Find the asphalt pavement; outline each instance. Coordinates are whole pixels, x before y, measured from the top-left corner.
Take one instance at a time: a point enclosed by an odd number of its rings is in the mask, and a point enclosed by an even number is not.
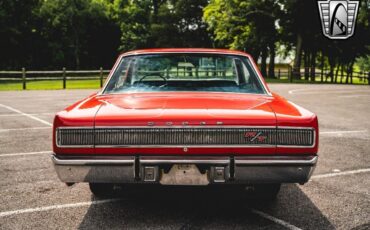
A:
[[[370,86],[335,85],[275,84],[270,84],[271,90],[316,113],[319,117],[320,133],[319,161],[311,181],[303,185],[291,184],[283,185],[276,201],[265,202],[251,198],[246,192],[225,189],[213,190],[194,188],[131,187],[123,188],[119,196],[107,199],[96,199],[90,192],[87,184],[78,184],[71,187],[66,186],[58,180],[50,159],[52,138],[51,125],[55,113],[76,101],[91,94],[94,90],[7,91],[0,92],[0,229],[359,229],[370,229]]]

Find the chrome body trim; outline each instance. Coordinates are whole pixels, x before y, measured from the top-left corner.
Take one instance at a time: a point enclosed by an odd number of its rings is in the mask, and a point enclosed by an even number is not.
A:
[[[55,131],[56,142],[56,146],[60,148],[124,148],[190,148],[188,147],[197,148],[273,148],[277,147],[282,148],[311,148],[315,147],[316,143],[316,130],[312,127],[306,127],[284,126],[240,126],[226,125],[224,126],[212,125],[194,126],[196,125],[186,126],[181,126],[175,125],[177,126],[103,126],[91,127],[93,126],[71,127],[66,126],[64,127],[58,127]],[[119,129],[131,128],[149,129],[153,129],[190,128],[210,129],[229,128],[235,128],[256,129],[260,128],[271,129],[276,129],[277,132],[280,129],[291,129],[312,130],[313,136],[312,145],[285,145],[265,144],[255,145],[251,144],[247,145],[232,144],[228,145],[58,145],[58,129],[92,129],[96,130],[105,129],[110,129],[108,128]]]
[[[133,156],[126,157],[126,159],[121,158],[112,160],[110,159],[77,159],[73,157],[69,159],[65,158],[63,159],[56,156],[52,154],[52,160],[54,164],[54,167],[60,180],[67,183],[87,182],[102,183],[120,183],[124,182],[129,183],[133,183],[135,180],[135,162]]]
[[[316,143],[316,129],[312,127],[303,127],[285,126],[277,126],[277,129],[302,129],[312,130],[313,132],[313,144],[310,146],[291,145],[276,145],[276,147],[281,148],[311,148],[315,147]]]
[[[61,126],[55,129],[55,143],[58,148],[94,148],[94,145],[59,145],[59,134],[58,130],[61,129],[94,129],[94,126]]]
[[[230,163],[230,161],[229,157],[178,157],[141,157],[140,159],[140,163],[143,164],[213,164],[217,164],[225,165]]]
[[[313,165],[317,164],[318,156],[303,157],[299,158],[289,157],[279,157],[259,158],[257,157],[255,158],[239,156],[235,158],[235,164],[238,165]]]
[[[189,149],[194,148],[274,148],[277,146],[275,145],[269,145],[265,144],[267,145],[96,145],[95,148],[145,148],[185,148]]]
[[[71,183],[81,182],[104,183],[146,183],[141,175],[135,175],[136,171],[141,172],[146,165],[152,166],[158,168],[158,173],[164,173],[163,170],[164,165],[184,164],[190,164],[201,165],[205,168],[211,183],[236,184],[271,183],[303,183],[307,182],[312,174],[319,156],[235,156],[233,162],[230,156],[206,156],[202,157],[196,156],[138,156],[136,161],[134,156],[89,156],[62,156],[52,155],[52,161],[58,176],[62,182]],[[226,180],[221,182],[216,180],[214,172],[215,168],[220,166],[224,167]],[[160,175],[158,175],[155,181],[149,183],[159,183]],[[230,174],[232,167],[234,171],[234,175]]]
[[[236,126],[230,125],[220,125],[214,124],[216,125],[186,125],[180,126],[182,125],[168,126],[164,125],[160,126],[154,125],[156,126],[97,126],[93,128],[97,129],[114,128],[123,128],[121,129],[128,128],[135,128],[150,129],[165,128],[163,129],[178,128],[213,128],[217,129],[222,128],[270,128],[272,129],[277,127],[275,126],[248,126],[234,125]]]
[[[65,159],[59,158],[54,155],[52,155],[52,160],[54,164],[61,165],[133,165],[135,160],[134,156],[124,157],[125,159],[98,159],[74,159],[76,158]]]

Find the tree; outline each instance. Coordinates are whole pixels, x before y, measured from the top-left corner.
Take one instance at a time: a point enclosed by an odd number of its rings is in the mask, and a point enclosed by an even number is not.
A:
[[[48,47],[52,61],[51,65],[58,66],[65,66],[78,69],[103,61],[100,65],[104,64],[104,60],[100,57],[104,57],[107,52],[111,52],[117,49],[118,42],[114,38],[118,35],[113,23],[110,22],[103,4],[98,2],[87,0],[59,0],[57,1],[43,1],[39,11],[39,15],[42,21],[41,33],[48,42]],[[108,46],[105,52],[100,46]],[[111,57],[107,60],[111,61]]]
[[[322,44],[325,38],[322,36],[320,20],[316,1],[303,1],[279,0],[279,4],[282,6],[283,12],[281,16],[282,40],[285,44],[287,48],[295,47],[295,56],[293,70],[293,74],[296,78],[300,78],[300,70],[302,63],[302,58],[304,55],[304,66],[308,68],[305,69],[305,75],[307,79],[310,75],[308,66],[311,66],[311,77],[314,75],[317,53],[320,48],[320,44]]]
[[[368,55],[366,56],[360,57],[356,59],[356,62],[359,67],[360,71],[365,72],[370,72],[370,55]]]
[[[30,65],[34,62],[34,58],[31,54],[37,45],[37,42],[32,42],[40,40],[35,33],[35,21],[37,20],[33,13],[38,7],[38,0],[21,1],[9,0],[2,0],[0,3],[0,40],[1,38],[0,47],[0,68],[5,69],[19,68]]]
[[[156,20],[152,20],[151,29],[152,34],[151,39],[152,43],[149,45],[156,47],[210,47],[212,43],[208,32],[207,31],[207,26],[202,19],[203,15],[203,8],[208,4],[208,0],[171,0],[161,2]]]
[[[260,57],[261,59],[261,71],[262,75],[267,76],[266,67],[266,61],[269,54],[270,54],[270,61],[269,76],[274,77],[274,72],[275,44],[279,37],[278,30],[276,25],[278,16],[280,13],[280,7],[275,0],[264,0],[266,1],[252,0],[247,2],[240,0],[233,1],[211,0],[209,4],[204,10],[204,18],[213,34],[218,46],[236,49],[244,50],[250,53],[256,60]]]
[[[149,41],[150,33],[150,20],[152,9],[151,0],[114,0],[111,6],[111,12],[110,12],[112,19],[116,22],[120,29],[120,42],[119,51],[125,51],[142,48],[146,48]]]
[[[285,53],[295,50],[295,77],[300,78],[300,68],[306,67],[304,77],[314,82],[316,74],[316,65],[331,67],[328,77],[333,81],[337,81],[339,74],[346,73],[346,81],[351,82],[352,71],[356,58],[368,56],[370,51],[370,30],[369,26],[370,14],[365,1],[361,1],[356,26],[356,34],[347,40],[335,41],[322,36],[320,20],[316,1],[282,0],[235,0],[231,1],[215,0],[31,0],[24,1],[16,0],[1,0],[0,5],[0,68],[5,69],[25,68],[43,69],[48,68],[52,69],[64,67],[77,69],[84,68],[110,67],[118,52],[143,48],[166,47],[218,47],[244,50],[250,53],[256,60],[260,60],[263,76],[274,77],[274,62],[277,44],[285,48]]]

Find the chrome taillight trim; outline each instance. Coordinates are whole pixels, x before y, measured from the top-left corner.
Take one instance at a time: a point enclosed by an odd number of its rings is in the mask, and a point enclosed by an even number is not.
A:
[[[60,134],[59,130],[68,129],[76,129],[76,130],[80,129],[82,130],[87,129],[94,130],[94,127],[92,126],[82,126],[76,127],[70,126],[72,127],[67,126],[69,127],[60,127],[56,128],[55,133],[55,143],[57,147],[62,148],[94,148],[94,144],[88,145],[60,145]]]
[[[308,146],[304,145],[285,145],[277,144],[276,146],[280,148],[311,148],[315,147],[316,143],[316,129],[315,129],[312,127],[302,127],[284,126],[279,126],[278,125],[277,130],[280,129],[287,130],[291,129],[302,130],[310,130],[312,131],[312,135],[311,137],[312,141],[312,145]]]
[[[187,147],[198,148],[272,148],[276,147],[293,148],[311,148],[315,146],[316,142],[316,130],[311,127],[307,127],[277,126],[279,127],[271,126],[219,126],[150,126],[149,127],[143,126],[129,126],[109,127],[105,126],[95,127],[60,127],[56,129],[56,146],[62,148],[94,148],[92,147],[101,148],[183,148]],[[276,132],[273,136],[274,140],[269,139],[270,143],[264,143],[254,144],[250,143],[236,144],[231,143],[229,144],[178,144],[175,143],[171,144],[102,144],[96,144],[97,131],[108,129],[119,131],[121,129],[136,129],[134,128],[147,130],[154,129],[167,129],[171,130],[180,129],[193,129],[197,130],[212,129],[235,129],[234,131],[238,131],[237,129],[250,129],[254,130],[259,129],[264,129],[270,132]],[[83,130],[90,129],[92,133],[92,142],[88,144],[61,144],[61,135],[60,130],[64,129],[77,130]],[[304,135],[309,135],[309,139],[308,143],[312,143],[311,145],[287,144],[279,144],[279,132],[289,132],[289,130],[297,130],[301,136],[297,136],[294,132],[289,134],[296,139],[296,142],[302,142],[305,137]],[[309,134],[305,134],[303,130],[311,130]],[[276,141],[273,143],[270,141]]]

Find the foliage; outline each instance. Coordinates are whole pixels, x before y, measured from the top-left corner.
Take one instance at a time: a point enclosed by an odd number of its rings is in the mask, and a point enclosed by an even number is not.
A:
[[[162,1],[158,6],[158,12],[153,12],[151,23],[151,35],[150,39],[151,41],[148,45],[151,47],[207,47],[211,46],[211,41],[205,24],[202,19],[203,15],[203,8],[207,5],[208,1],[206,0],[170,0],[168,1]]]
[[[310,79],[315,82],[315,73],[317,63],[323,69],[328,62],[330,68],[330,72],[327,77],[331,78],[331,81],[336,81],[339,69],[347,73],[347,80],[352,77],[352,71],[354,62],[356,58],[369,54],[370,37],[369,16],[370,11],[368,9],[365,1],[361,1],[357,22],[356,35],[346,40],[336,41],[330,40],[323,36],[321,30],[321,24],[317,5],[317,1],[277,0],[251,0],[247,1],[239,0],[228,1],[216,0],[211,0],[209,4],[204,11],[204,18],[213,34],[218,46],[245,50],[252,54],[255,58],[261,60],[261,71],[264,76],[274,77],[273,72],[274,65],[275,49],[276,44],[280,44],[286,47],[286,55],[294,48],[295,54],[293,73],[297,78],[301,78],[299,69],[306,66],[304,73],[306,80]],[[270,61],[268,75],[266,72],[266,58],[269,54]]]
[[[150,28],[149,24],[150,22],[151,0],[114,0],[112,8],[112,13],[111,15],[116,22],[120,29],[121,33],[119,50],[126,51],[141,48],[145,48],[150,34]]]
[[[260,61],[262,75],[274,78],[274,61],[280,47],[284,47],[285,54],[295,53],[294,65],[296,69],[307,67],[304,74],[306,80],[315,80],[316,65],[320,68],[329,67],[330,71],[327,77],[334,81],[339,71],[345,72],[350,79],[355,59],[361,68],[365,68],[370,53],[370,14],[365,1],[360,1],[359,11],[355,35],[347,40],[337,41],[329,40],[322,35],[319,15],[316,1],[288,0],[232,0],[228,1],[218,0],[26,0],[0,0],[0,68],[4,70],[25,68],[30,69],[60,69],[65,66],[67,69],[110,68],[118,53],[135,49],[159,47],[214,47],[244,50]]]
[[[30,54],[35,52],[35,44],[32,44],[32,40],[38,40],[39,37],[33,32],[35,32],[34,28],[35,20],[33,16],[35,9],[39,8],[38,0],[29,0],[25,1],[19,0],[0,0],[0,36],[1,40],[0,45],[0,68],[5,69],[19,67],[19,63],[23,63],[24,65],[34,63],[34,58]]]
[[[276,25],[278,17],[281,14],[280,7],[275,0],[263,0],[265,1],[255,0],[245,1],[241,0],[229,1],[215,0],[211,0],[209,4],[204,11],[204,20],[208,23],[210,31],[213,31],[216,40],[220,46],[225,46],[232,49],[244,50],[248,52],[256,59],[261,56],[262,66],[261,64],[262,74],[266,76],[266,63],[267,53],[270,52],[270,60],[273,60],[275,56],[275,43],[279,37],[278,29]]]
[[[357,59],[356,58],[356,63],[358,66],[360,70],[360,71],[369,72],[370,72],[370,55],[366,55],[368,56],[361,57]]]
[[[38,14],[41,21],[42,21],[40,31],[47,43],[50,57],[53,61],[52,65],[61,66],[66,65],[78,69],[85,66],[104,64],[104,58],[109,57],[108,52],[113,52],[117,49],[118,41],[114,38],[120,33],[115,29],[115,24],[111,22],[105,12],[105,6],[101,3],[88,0],[65,0],[49,1],[43,1],[39,9]],[[107,60],[112,61],[112,57]]]
[[[241,0],[233,1],[211,0],[211,1],[204,11],[204,19],[208,24],[210,30],[214,31],[215,40],[219,42],[219,46],[225,46],[233,49],[246,50],[256,57],[258,57],[259,52],[269,43],[277,39],[277,29],[275,25],[276,16],[279,12],[278,4],[271,0],[263,1],[257,0],[245,1]]]

